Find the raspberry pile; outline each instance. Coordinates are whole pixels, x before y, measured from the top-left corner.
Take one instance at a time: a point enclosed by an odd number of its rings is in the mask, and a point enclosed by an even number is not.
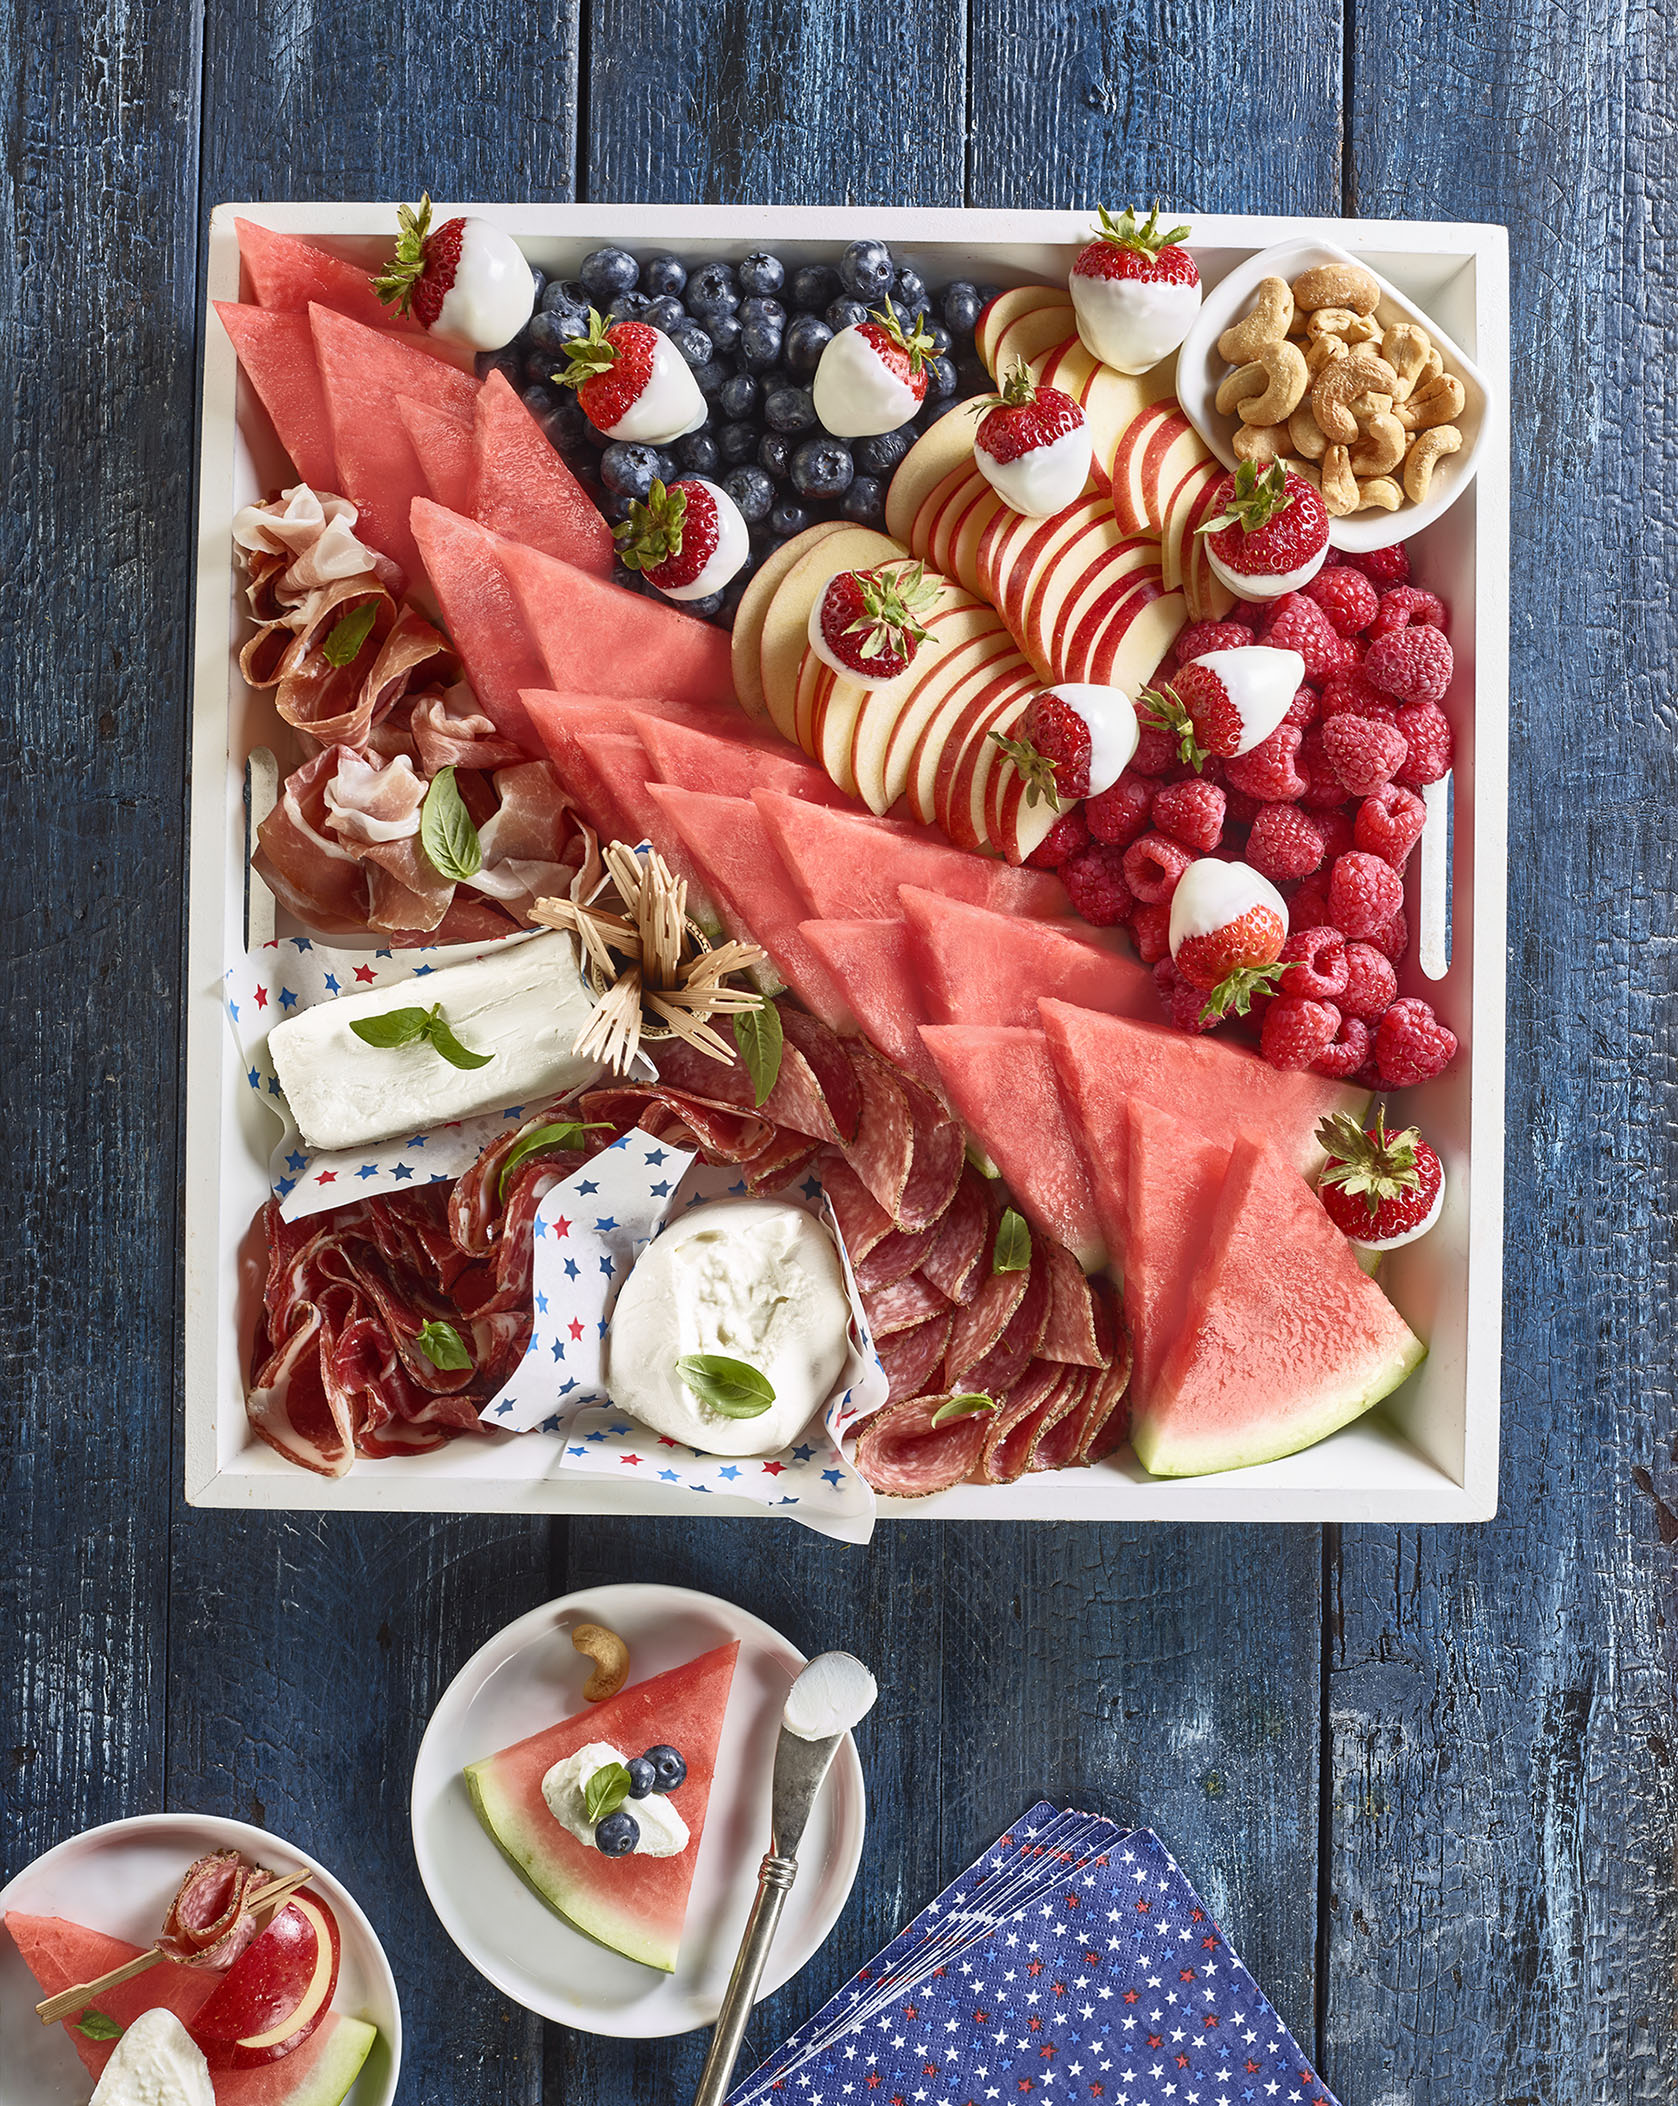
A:
[[[1252,752],[1192,769],[1166,734],[1145,725],[1132,764],[1111,788],[1071,809],[1031,860],[1058,870],[1077,912],[1099,926],[1125,925],[1142,962],[1153,968],[1167,1017],[1187,1030],[1210,1029],[1170,961],[1170,899],[1187,865],[1207,853],[1242,860],[1277,885],[1289,902],[1288,969],[1274,994],[1252,1003],[1262,1052],[1279,1069],[1304,1069],[1374,1088],[1395,1088],[1436,1076],[1455,1055],[1457,1040],[1422,999],[1399,998],[1397,972],[1410,946],[1402,874],[1424,828],[1422,790],[1453,766],[1453,733],[1443,705],[1455,669],[1441,600],[1411,583],[1409,553],[1399,544],[1360,556],[1331,551],[1324,569],[1302,590],[1264,606],[1242,603],[1225,619],[1185,627],[1156,680],[1204,653],[1258,643],[1299,651],[1308,676],[1281,726]]]

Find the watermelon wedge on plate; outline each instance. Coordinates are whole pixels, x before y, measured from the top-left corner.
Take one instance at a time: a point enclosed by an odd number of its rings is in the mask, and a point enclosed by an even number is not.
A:
[[[865,1034],[883,1054],[943,1097],[945,1088],[921,1040],[919,1027],[928,1020],[904,923],[880,920],[829,921],[812,919],[801,923],[801,934],[842,989]]]
[[[499,369],[487,377],[476,403],[474,514],[482,525],[602,578],[609,577],[615,560],[613,535],[604,517],[564,463],[540,425]]]
[[[714,1774],[716,1753],[739,1652],[737,1640],[637,1684],[465,1769],[465,1777],[478,1817],[512,1864],[551,1908],[597,1942],[664,1973],[674,1972]],[[626,1760],[660,1744],[675,1747],[688,1765],[685,1781],[669,1798],[689,1830],[690,1845],[674,1856],[654,1857],[638,1852],[615,1858],[578,1839],[549,1811],[541,1783],[549,1768],[593,1741],[615,1747]]]
[[[521,698],[521,690],[545,688],[547,673],[530,637],[498,557],[499,540],[473,522],[422,497],[410,509],[411,530],[449,636],[460,655],[475,696],[501,733],[515,739],[535,755],[543,746]]]
[[[739,735],[719,735],[667,717],[635,711],[632,720],[663,782],[732,797],[748,797],[758,788],[772,789],[807,801],[854,808],[824,773],[791,752],[782,742],[751,736],[745,717],[735,717]]]
[[[1135,1097],[1126,1106],[1128,1149],[1123,1232],[1125,1309],[1132,1336],[1133,1356],[1130,1394],[1134,1407],[1151,1396],[1162,1359],[1186,1324],[1189,1288],[1198,1260],[1210,1241],[1230,1148],[1206,1137],[1187,1121]]]
[[[450,511],[470,513],[476,471],[472,423],[454,410],[408,396],[399,396],[395,407],[420,464],[431,498]]]
[[[266,310],[257,306],[216,301],[215,307],[236,354],[300,480],[322,493],[337,492],[339,485],[330,417],[315,355],[313,334],[307,316]]]
[[[375,295],[367,269],[299,238],[239,217],[234,222],[241,258],[255,300],[262,308],[306,315],[311,304],[322,304],[367,326],[389,326],[393,315]]]
[[[1038,1026],[1037,998],[1054,998],[1101,1012],[1157,1021],[1160,1006],[1150,973],[1110,945],[1087,924],[1074,920],[1048,921],[1005,915],[914,886],[903,886],[900,895],[931,1020],[950,1024]]]
[[[1371,1279],[1298,1171],[1259,1136],[1237,1139],[1220,1191],[1211,1234],[1186,1294],[1187,1323],[1165,1356],[1154,1389],[1132,1414],[1131,1438],[1140,1462],[1155,1475],[1184,1476],[1244,1467],[1299,1452],[1359,1417],[1399,1385],[1421,1362],[1427,1350]]]

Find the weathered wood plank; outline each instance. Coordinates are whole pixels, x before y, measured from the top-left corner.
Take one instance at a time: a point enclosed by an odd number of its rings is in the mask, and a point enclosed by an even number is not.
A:
[[[1514,506],[1509,1213],[1502,1516],[1480,1531],[1346,1531],[1332,1623],[1333,1827],[1326,1977],[1327,2074],[1348,2099],[1669,2100],[1678,2059],[1671,1990],[1678,1953],[1673,1517],[1672,1264],[1663,1197],[1677,1168],[1667,1016],[1675,989],[1672,714],[1665,671],[1678,640],[1666,595],[1647,588],[1678,556],[1665,461],[1678,434],[1668,376],[1675,303],[1651,206],[1674,184],[1672,43],[1654,18],[1508,5],[1428,8],[1402,41],[1380,15],[1356,16],[1349,121],[1360,211],[1507,221],[1512,250]]]

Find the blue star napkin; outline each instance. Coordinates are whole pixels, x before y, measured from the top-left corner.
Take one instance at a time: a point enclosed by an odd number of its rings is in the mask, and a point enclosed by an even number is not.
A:
[[[732,2094],[731,2106],[1063,2106],[1333,2106],[1332,2096],[1157,1836],[1044,1803],[1027,1813]]]

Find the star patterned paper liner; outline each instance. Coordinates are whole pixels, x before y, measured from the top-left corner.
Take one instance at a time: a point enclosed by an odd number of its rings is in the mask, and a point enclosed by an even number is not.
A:
[[[731,2094],[730,2106],[1113,2106],[1336,2106],[1335,2100],[1157,1835],[1042,1803],[1036,1806]]]

